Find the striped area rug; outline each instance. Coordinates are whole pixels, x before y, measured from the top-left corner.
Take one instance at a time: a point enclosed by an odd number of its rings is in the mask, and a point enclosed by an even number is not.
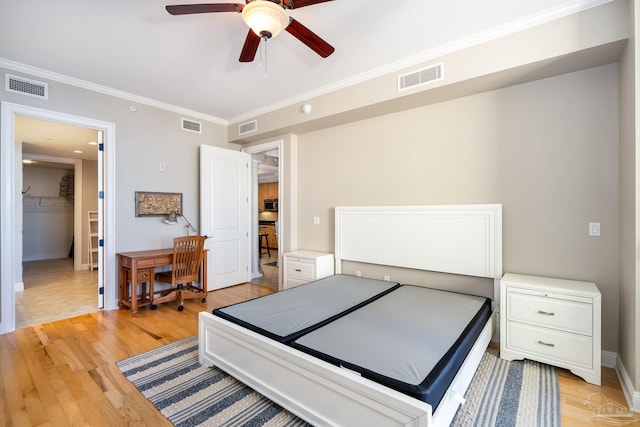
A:
[[[198,362],[198,341],[196,335],[142,354],[117,362],[118,368],[163,415],[176,426],[308,426],[302,420],[217,368],[202,367]],[[467,402],[459,409],[452,426],[559,426],[559,394],[556,368],[534,362],[507,362],[497,358],[497,351],[488,348],[466,394]]]
[[[541,426],[560,426],[560,398],[557,369],[548,365],[528,360],[511,362],[500,359],[497,350],[487,349],[465,395],[466,403],[459,408],[451,425],[457,427],[480,426],[516,426],[520,427]]]

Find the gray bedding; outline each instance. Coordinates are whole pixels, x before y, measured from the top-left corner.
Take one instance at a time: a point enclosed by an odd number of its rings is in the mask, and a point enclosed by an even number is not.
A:
[[[335,275],[293,288],[238,304],[214,310],[214,314],[268,336],[282,342],[293,339],[311,328],[328,322],[347,311],[353,310],[372,299],[384,294],[399,285],[396,283],[347,275]]]
[[[381,298],[297,339],[295,344],[342,361],[410,385],[419,385],[455,343],[485,303],[486,298],[408,285],[404,285]]]

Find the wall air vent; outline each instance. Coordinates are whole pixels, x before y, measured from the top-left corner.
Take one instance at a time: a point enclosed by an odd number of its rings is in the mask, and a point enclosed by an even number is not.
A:
[[[9,74],[6,74],[5,83],[5,90],[8,92],[12,92],[44,99],[48,99],[48,85],[49,84]]]
[[[239,130],[238,132],[240,136],[249,133],[257,131],[257,121],[255,120],[253,121],[244,123],[239,125]]]
[[[443,79],[443,64],[441,63],[433,66],[398,76],[398,91],[416,87],[422,85]]]
[[[203,125],[199,122],[183,118],[182,119],[182,130],[198,133],[202,133],[201,126]]]

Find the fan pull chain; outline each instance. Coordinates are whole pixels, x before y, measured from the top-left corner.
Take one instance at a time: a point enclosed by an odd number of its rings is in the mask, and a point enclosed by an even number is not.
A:
[[[268,77],[267,62],[267,42],[268,38],[266,37],[264,37],[264,64],[263,62],[264,70],[264,77],[266,78]]]

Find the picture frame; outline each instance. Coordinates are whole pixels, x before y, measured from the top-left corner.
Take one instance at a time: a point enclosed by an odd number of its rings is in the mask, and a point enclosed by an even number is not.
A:
[[[162,216],[166,216],[172,213],[181,214],[182,212],[182,201],[183,193],[156,192],[136,191],[135,194],[135,217]]]

